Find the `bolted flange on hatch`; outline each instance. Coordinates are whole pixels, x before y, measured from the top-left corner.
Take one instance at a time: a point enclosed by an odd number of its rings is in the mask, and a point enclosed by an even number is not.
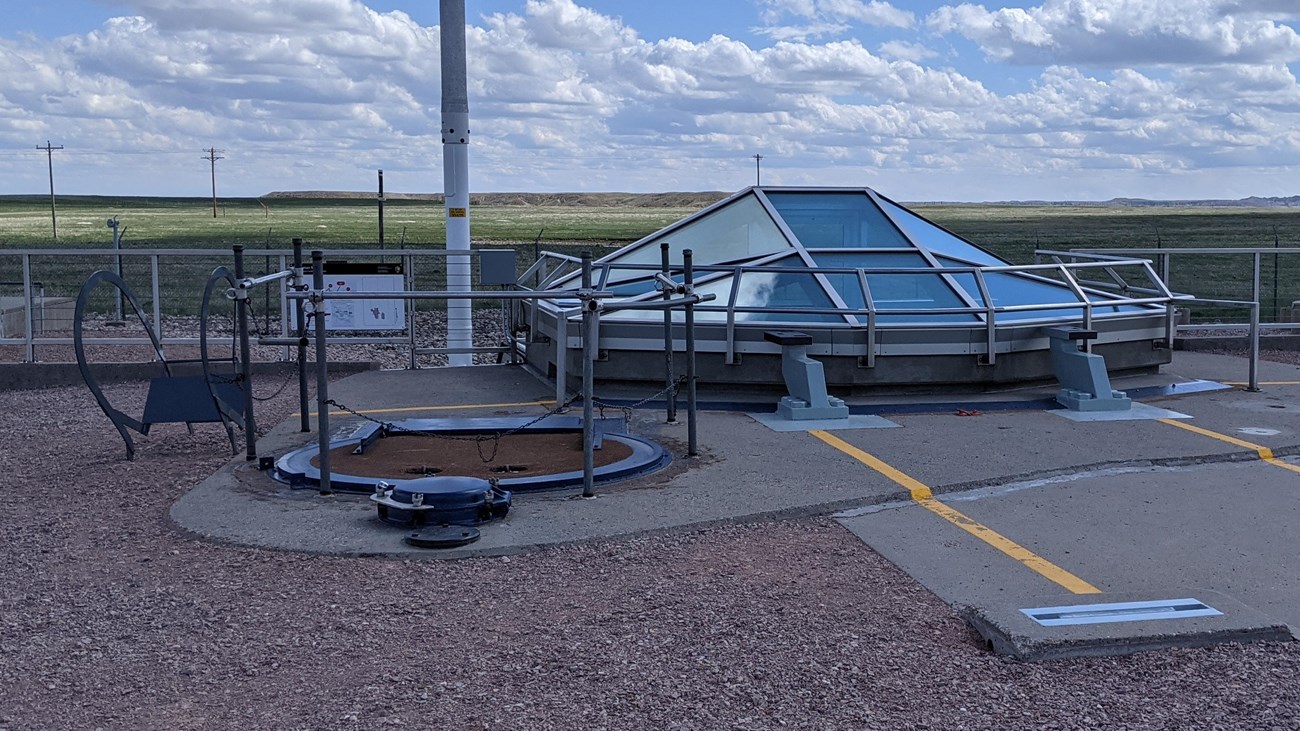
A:
[[[406,528],[425,526],[448,525],[470,526],[482,524],[505,516],[509,509],[512,495],[510,491],[503,490],[488,480],[465,476],[432,476],[423,478],[403,481],[394,486],[380,480],[369,499],[376,504],[379,518],[385,522]]]

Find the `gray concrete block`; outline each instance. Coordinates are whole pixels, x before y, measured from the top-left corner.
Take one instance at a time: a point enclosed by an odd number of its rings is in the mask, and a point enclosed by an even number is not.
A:
[[[1178,647],[1199,647],[1231,642],[1288,641],[1293,637],[1286,624],[1246,605],[1225,594],[1205,589],[1151,590],[1147,591],[1082,595],[1061,594],[1032,598],[1006,597],[957,607],[959,613],[985,640],[994,652],[1030,662],[1048,661],[1082,657],[1111,656]],[[1061,626],[1043,626],[1025,614],[1022,609],[1049,606],[1118,603],[1182,598],[1193,598],[1219,611],[1220,615],[1138,621],[1122,621]]]

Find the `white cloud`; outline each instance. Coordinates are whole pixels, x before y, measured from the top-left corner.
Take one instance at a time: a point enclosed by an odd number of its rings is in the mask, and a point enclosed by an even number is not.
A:
[[[919,43],[914,43],[898,40],[891,40],[881,44],[879,51],[883,57],[909,61],[917,63],[938,56],[937,52]]]
[[[1300,60],[1300,35],[1292,27],[1257,15],[1271,3],[1260,0],[1049,0],[1032,8],[1008,7],[992,10],[970,3],[940,7],[926,18],[926,26],[940,34],[960,34],[978,43],[987,55],[997,60],[1025,64],[1049,64],[1058,63],[1115,66],[1151,64],[1282,63]],[[1238,16],[1234,11],[1252,9]]]
[[[954,4],[928,17],[928,28],[975,37],[990,54],[1011,60],[1054,58],[1011,89],[946,50],[942,67],[911,16],[886,3],[772,0],[763,7],[777,20],[860,24],[876,11],[873,40],[807,38],[762,44],[718,35],[700,41],[646,38],[635,28],[570,0],[521,0],[518,11],[471,19],[468,36],[475,189],[734,189],[751,182],[753,153],[765,154],[764,181],[845,185],[873,184],[900,198],[1081,197],[1104,188],[1110,195],[1162,195],[1151,184],[1159,174],[1180,190],[1226,184],[1239,169],[1244,180],[1294,185],[1276,171],[1300,164],[1300,87],[1287,62],[1288,27],[1263,18],[1268,1],[1157,3],[1153,0],[1063,0],[1021,9]],[[45,174],[33,146],[48,139],[66,146],[58,163],[72,172],[66,192],[105,192],[106,186],[145,193],[203,193],[207,170],[197,151],[210,145],[227,150],[225,190],[253,195],[274,189],[363,188],[382,166],[394,191],[440,189],[438,33],[401,13],[378,13],[353,0],[267,2],[136,0],[132,13],[86,35],[0,41],[0,193],[39,190]],[[1160,68],[1118,62],[1078,68],[1090,54],[1116,59],[1145,43]],[[1208,44],[1221,49],[1208,63],[1175,61]],[[205,14],[229,5],[228,17],[210,27]],[[1290,193],[1253,188],[1240,193]]]
[[[819,13],[834,19],[851,20],[870,25],[903,28],[911,28],[917,20],[912,12],[899,9],[889,3],[878,0],[818,0],[817,9]]]
[[[828,37],[842,37],[850,31],[854,24],[908,29],[916,25],[916,17],[912,12],[900,9],[883,0],[760,0],[763,9],[762,18],[767,25],[753,29],[756,33],[778,41],[803,41]],[[792,17],[802,22],[787,23],[786,19]]]

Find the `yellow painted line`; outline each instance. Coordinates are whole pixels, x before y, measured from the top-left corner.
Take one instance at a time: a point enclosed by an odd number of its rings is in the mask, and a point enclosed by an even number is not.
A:
[[[868,466],[908,490],[914,502],[1015,560],[1041,576],[1076,594],[1097,594],[1101,590],[991,529],[981,524],[935,498],[929,487],[864,451],[822,430],[810,430],[811,435]]]
[[[826,431],[818,430],[812,430],[808,433],[865,464],[908,490],[912,499],[918,501],[932,498],[933,494],[929,487],[864,451],[842,440]]]
[[[1291,464],[1276,458],[1270,448],[1224,434],[1185,423],[1179,420],[1161,418],[1160,422],[1221,441],[1255,451],[1261,460],[1280,468],[1295,472],[1300,474],[1300,466]]]
[[[356,409],[355,413],[362,414],[393,413],[431,411],[443,411],[469,409],[498,408],[530,406],[550,406],[556,402],[544,400],[539,401],[485,404],[474,404],[443,406],[428,406],[375,409]],[[318,412],[309,412],[309,416],[316,416]],[[298,416],[300,412],[295,412],[292,416]]]

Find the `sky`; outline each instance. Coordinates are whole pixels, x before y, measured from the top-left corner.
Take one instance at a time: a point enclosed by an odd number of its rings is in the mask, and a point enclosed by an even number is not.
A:
[[[924,0],[465,0],[469,65],[471,190],[478,192],[735,191],[756,182],[758,154],[763,184],[869,187],[905,201],[1067,200],[1228,198],[1300,195],[1300,0],[996,0],[982,4]],[[289,190],[376,190],[376,170],[384,169],[386,192],[441,192],[439,4],[436,0],[44,0],[8,3],[0,29],[0,194],[48,193],[51,157],[56,191],[63,194],[205,196],[212,191],[207,149],[216,148],[217,195],[244,197]]]

